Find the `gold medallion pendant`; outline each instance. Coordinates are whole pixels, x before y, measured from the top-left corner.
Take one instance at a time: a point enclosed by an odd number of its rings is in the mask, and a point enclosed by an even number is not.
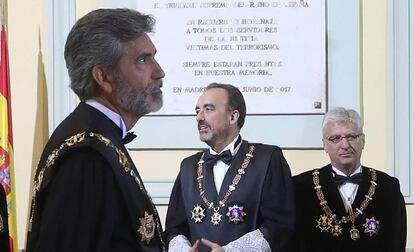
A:
[[[350,236],[352,240],[358,240],[360,238],[359,231],[358,229],[354,228],[353,227],[350,231]]]
[[[152,213],[150,216],[145,210],[145,214],[143,218],[139,218],[140,224],[138,231],[141,235],[141,242],[145,241],[148,244],[154,236],[155,232],[155,224],[154,219]]]
[[[355,216],[351,205],[350,204],[348,210],[349,214],[348,218],[351,223],[351,228],[349,232],[350,232],[350,238],[355,241],[359,239],[360,239],[360,237],[359,230],[356,228],[355,223],[355,218],[358,216]],[[345,218],[347,217],[342,217]]]
[[[366,222],[362,225],[365,227],[364,233],[368,233],[370,236],[370,237],[374,235],[378,235],[380,227],[380,224],[379,226],[380,221],[375,220],[375,218],[374,217],[370,218],[371,219],[366,218]]]
[[[238,224],[238,222],[242,222],[244,221],[243,217],[247,215],[246,214],[243,210],[245,208],[242,206],[234,205],[230,207],[228,207],[228,212],[226,213],[226,217],[227,215],[229,219],[229,222],[233,222],[234,224]]]
[[[195,204],[191,212],[192,215],[191,219],[196,223],[201,223],[205,217],[204,211],[205,213],[205,208],[202,206],[198,204],[196,206]]]

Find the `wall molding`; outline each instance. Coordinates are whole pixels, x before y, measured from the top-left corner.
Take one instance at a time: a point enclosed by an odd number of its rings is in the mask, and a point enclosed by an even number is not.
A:
[[[48,0],[49,33],[48,38],[49,45],[48,68],[49,68],[47,85],[48,93],[48,106],[49,110],[48,115],[49,133],[50,135],[63,119],[76,107],[77,99],[75,95],[69,87],[69,80],[64,59],[64,48],[67,36],[76,19],[76,9],[75,0]]]
[[[168,205],[171,192],[174,184],[174,180],[168,179],[163,179],[159,180],[145,180],[143,181],[145,186],[155,205]]]
[[[413,170],[414,154],[414,125],[411,123],[414,118],[414,84],[411,76],[414,76],[414,64],[410,64],[410,59],[414,59],[414,42],[412,34],[414,34],[414,0],[392,0],[390,3],[390,50],[390,95],[391,99],[390,118],[391,137],[390,142],[391,164],[393,175],[399,179],[401,187],[401,191],[405,197],[406,203],[414,203],[414,174]]]

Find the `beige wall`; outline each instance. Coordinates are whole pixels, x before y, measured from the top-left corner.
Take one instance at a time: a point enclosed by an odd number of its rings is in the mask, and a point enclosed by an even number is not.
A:
[[[28,208],[31,168],[34,165],[32,160],[38,156],[39,148],[34,146],[36,137],[42,132],[35,131],[35,125],[37,113],[38,81],[39,76],[38,71],[38,56],[40,49],[44,54],[44,58],[47,58],[47,35],[46,31],[47,23],[47,0],[38,0],[32,1],[14,0],[8,2],[8,36],[11,82],[13,129],[14,131],[15,174],[17,209],[18,247],[24,248],[27,213]]]
[[[389,11],[388,12],[389,3],[385,0],[363,0],[362,3],[362,28],[363,32],[362,51],[363,59],[362,70],[363,75],[362,82],[362,94],[363,110],[365,125],[364,129],[366,133],[366,144],[362,162],[367,165],[392,174],[390,154],[393,151],[389,148],[390,144],[391,122],[390,118],[391,98],[389,94],[389,66],[390,58],[388,58],[388,31],[389,25],[387,22]],[[408,227],[407,248],[414,248],[414,205],[407,205],[408,222]]]
[[[41,88],[39,79],[42,75],[39,71],[38,54],[40,49],[43,54],[43,60],[47,67],[47,0],[35,0],[31,1],[17,0],[10,0],[8,4],[8,20],[11,80],[15,155],[15,166],[19,247],[24,249],[31,180],[31,169],[35,166],[42,147],[42,138],[45,133],[39,130],[39,125],[46,120],[42,112],[42,100],[38,92]],[[390,134],[389,103],[390,99],[388,95],[389,85],[388,81],[387,34],[387,11],[388,4],[386,0],[363,0],[362,5],[362,67],[361,88],[363,109],[362,111],[365,122],[366,144],[363,156],[363,164],[391,173],[389,142]],[[174,179],[177,173],[179,164],[182,158],[193,153],[193,151],[132,151],[132,155],[140,170],[142,176],[146,178],[167,178]],[[284,152],[294,174],[328,163],[328,158],[322,150],[285,150]],[[99,7],[102,1],[98,0],[78,0],[77,5],[78,16],[82,15],[91,9]],[[407,206],[409,227],[407,247],[414,248],[414,206]],[[165,216],[166,206],[160,207],[161,217]]]

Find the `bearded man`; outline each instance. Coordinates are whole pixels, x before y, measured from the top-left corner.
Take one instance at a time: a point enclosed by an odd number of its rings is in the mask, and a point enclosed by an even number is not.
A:
[[[165,251],[162,235],[162,229],[156,209],[145,189],[139,174],[124,145],[131,137],[127,133],[137,122],[145,114],[159,110],[162,105],[162,79],[165,73],[155,59],[156,49],[147,33],[151,32],[155,21],[152,17],[129,9],[100,9],[91,12],[77,21],[68,36],[65,47],[65,57],[72,88],[81,101],[77,108],[57,127],[46,145],[37,168],[34,184],[27,245],[27,252],[38,251],[44,252],[53,251]]]
[[[184,159],[181,164],[180,172],[175,182],[169,203],[166,221],[166,238],[169,243],[169,252],[208,251],[216,252],[229,251],[240,252],[259,251],[266,252],[275,251],[282,252],[287,251],[294,226],[294,199],[290,168],[283,155],[282,151],[278,146],[256,143],[252,143],[242,139],[240,131],[244,124],[246,115],[246,105],[242,94],[237,87],[227,84],[211,83],[199,98],[195,107],[196,117],[200,140],[207,144],[209,148]]]

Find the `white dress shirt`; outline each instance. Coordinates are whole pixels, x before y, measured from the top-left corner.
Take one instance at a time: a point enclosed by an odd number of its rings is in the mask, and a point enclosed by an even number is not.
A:
[[[216,163],[213,167],[214,180],[217,193],[218,195],[224,179],[224,177],[228,170],[230,165],[225,164],[222,160],[220,160],[216,162]],[[215,152],[210,146],[209,150],[211,154],[216,155],[221,153],[229,149],[233,157],[237,151],[239,146],[234,146],[235,143],[239,135],[228,145],[219,153]]]
[[[349,207],[351,207],[356,195],[359,185],[351,182],[346,182],[338,188],[343,202],[346,209],[348,210]],[[336,174],[344,176],[348,176],[342,172],[338,169],[333,166],[332,167],[333,169]],[[349,176],[362,172],[362,167],[360,166]]]

